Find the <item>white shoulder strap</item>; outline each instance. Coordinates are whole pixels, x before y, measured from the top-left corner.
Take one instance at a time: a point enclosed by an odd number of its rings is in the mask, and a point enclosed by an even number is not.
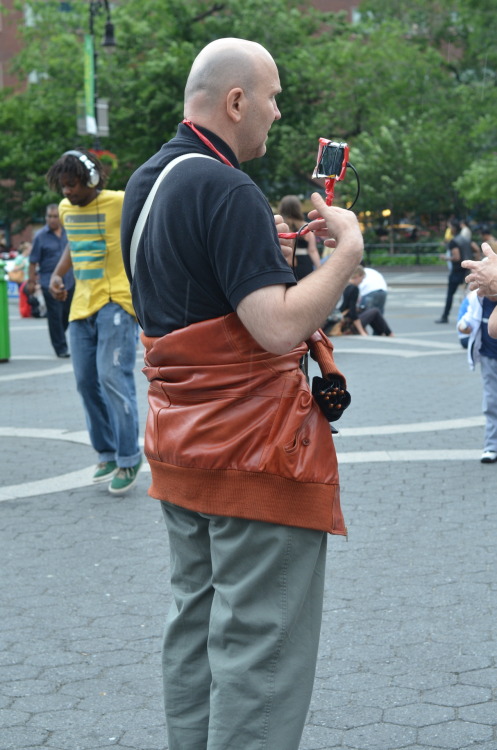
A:
[[[216,160],[215,158],[207,155],[195,153],[188,153],[178,157],[169,162],[159,175],[154,184],[143,206],[135,226],[131,240],[130,251],[130,266],[131,276],[134,275],[138,245],[155,196],[160,185],[165,177],[171,169],[183,160],[196,157],[201,158],[207,158]]]

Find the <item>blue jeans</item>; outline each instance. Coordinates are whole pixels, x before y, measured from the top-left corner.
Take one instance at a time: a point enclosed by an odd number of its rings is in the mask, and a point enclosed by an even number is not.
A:
[[[100,462],[115,460],[119,467],[126,468],[138,464],[141,454],[138,444],[139,425],[134,370],[138,332],[136,320],[116,303],[110,302],[89,318],[72,321],[69,326],[72,359],[77,386],[83,402],[91,444],[98,453]]]
[[[170,750],[298,750],[312,693],[322,615],[327,535],[323,532],[234,518],[204,515],[161,502],[170,541],[172,602],[165,629],[163,645],[163,673],[167,731]]]

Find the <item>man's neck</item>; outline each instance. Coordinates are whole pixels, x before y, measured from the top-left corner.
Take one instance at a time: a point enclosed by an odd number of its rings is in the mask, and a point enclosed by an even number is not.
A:
[[[79,204],[79,207],[85,207],[87,206],[95,200],[98,196],[100,192],[101,191],[96,188],[94,188],[89,195],[87,200],[83,203]]]
[[[238,161],[238,155],[236,146],[236,142],[226,128],[219,127],[216,121],[211,119],[204,119],[200,117],[184,118],[183,123],[191,122],[190,128],[193,124],[192,130],[195,132],[198,127],[205,128],[222,140],[233,152]],[[219,154],[218,150],[214,146],[213,151],[219,155],[220,155],[222,161],[229,164],[230,167],[234,166],[225,157]],[[200,140],[205,142],[205,136],[200,134]]]

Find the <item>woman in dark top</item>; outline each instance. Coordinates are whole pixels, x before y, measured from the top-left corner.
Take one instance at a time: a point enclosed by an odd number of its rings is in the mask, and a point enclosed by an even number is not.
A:
[[[320,265],[320,258],[314,234],[311,232],[298,238],[297,241],[294,272],[297,279],[300,279],[309,274]],[[287,195],[282,198],[279,204],[277,213],[281,215],[283,219],[288,225],[291,231],[298,231],[307,221],[303,213],[300,200],[296,195]]]

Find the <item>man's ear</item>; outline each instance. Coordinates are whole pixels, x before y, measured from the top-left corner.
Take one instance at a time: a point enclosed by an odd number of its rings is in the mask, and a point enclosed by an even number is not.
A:
[[[236,123],[237,123],[241,120],[242,116],[245,99],[245,95],[242,88],[233,88],[228,93],[226,100],[227,115],[231,119]]]

